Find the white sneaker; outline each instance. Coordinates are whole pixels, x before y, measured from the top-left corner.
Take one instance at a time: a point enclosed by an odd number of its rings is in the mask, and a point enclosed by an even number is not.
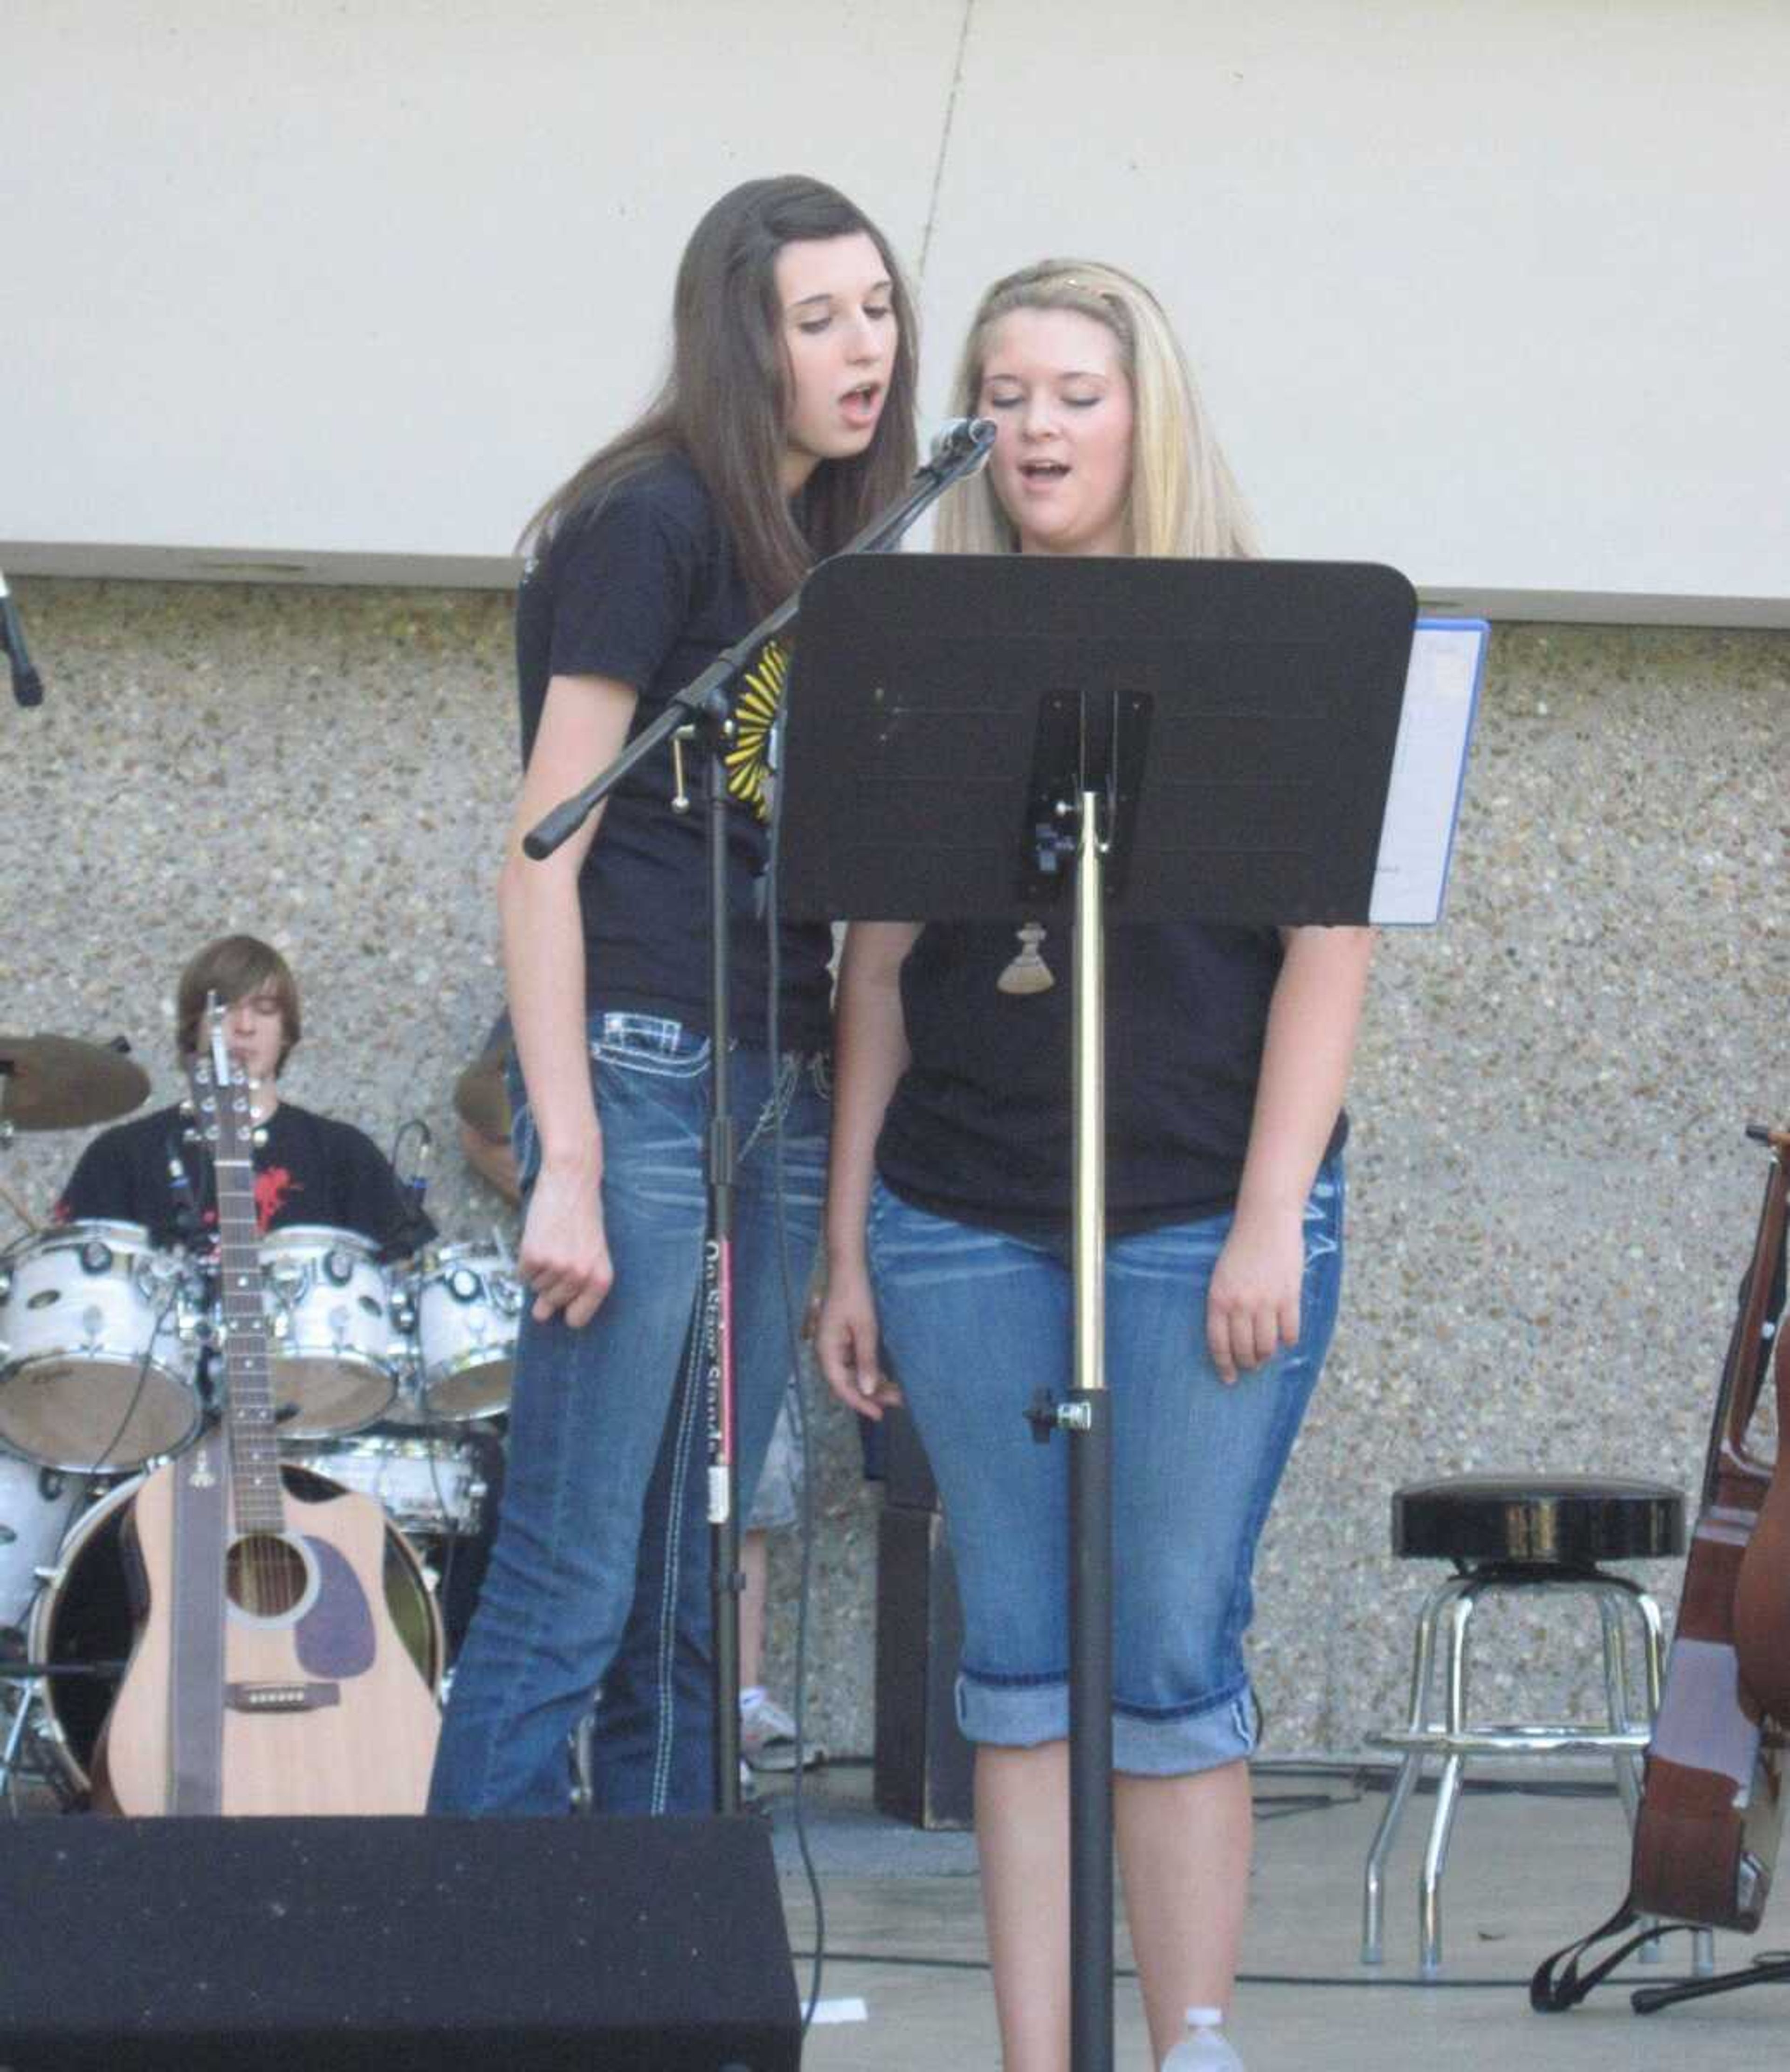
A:
[[[741,1741],[744,1760],[756,1771],[766,1772],[793,1772],[797,1766],[797,1742],[795,1723],[787,1712],[765,1692],[757,1690],[741,1694]],[[826,1749],[811,1738],[805,1740],[803,1749],[803,1767],[813,1769],[826,1761]]]

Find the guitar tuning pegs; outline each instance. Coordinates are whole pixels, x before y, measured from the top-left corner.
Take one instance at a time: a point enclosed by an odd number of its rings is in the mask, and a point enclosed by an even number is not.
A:
[[[268,1132],[265,1127],[257,1127],[252,1133],[252,1141],[255,1148],[258,1149],[265,1148],[269,1140]]]

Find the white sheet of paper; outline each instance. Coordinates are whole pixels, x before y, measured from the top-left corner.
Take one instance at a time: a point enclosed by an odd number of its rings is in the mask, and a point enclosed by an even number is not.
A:
[[[1376,925],[1401,926],[1433,925],[1441,916],[1469,742],[1490,628],[1483,619],[1418,619],[1414,639],[1374,881],[1370,918]]]

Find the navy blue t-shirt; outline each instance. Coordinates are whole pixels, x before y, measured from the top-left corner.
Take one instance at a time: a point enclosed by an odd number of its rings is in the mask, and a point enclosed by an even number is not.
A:
[[[997,984],[1021,949],[1013,927],[980,923],[927,925],[901,967],[901,999],[912,1061],[889,1108],[876,1153],[879,1172],[894,1192],[938,1215],[1029,1237],[1048,1237],[1065,1228],[1072,1211],[1072,975],[1069,930],[1052,928],[1041,947],[1056,983],[1046,991],[1014,996]],[[1106,1145],[1108,1227],[1115,1235],[1216,1215],[1234,1206],[1248,1145],[1270,1001],[1283,957],[1277,931],[1187,925],[1112,927],[1106,938]],[[1340,1116],[1329,1149],[1340,1149],[1347,1124]]]
[[[639,693],[630,738],[762,616],[739,570],[731,542],[700,475],[685,459],[673,456],[653,462],[611,487],[596,506],[562,519],[527,567],[518,597],[516,629],[523,754],[532,753],[550,679],[555,674],[598,676],[621,681]],[[580,876],[589,1006],[662,1014],[706,1032],[709,1019],[704,835],[705,751],[687,743],[684,759],[689,811],[673,812],[674,771],[668,747],[644,759],[610,795]],[[769,958],[759,892],[768,847],[770,728],[781,701],[785,657],[774,645],[755,662],[735,703],[739,733],[729,758],[731,1009],[736,1034],[752,1042],[766,1041]],[[821,1050],[829,1042],[829,931],[824,925],[785,923],[779,931],[782,987],[779,1040],[786,1049]],[[569,768],[560,774],[569,796],[596,773]]]

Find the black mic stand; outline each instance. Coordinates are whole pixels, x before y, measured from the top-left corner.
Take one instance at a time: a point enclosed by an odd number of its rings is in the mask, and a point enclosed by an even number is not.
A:
[[[737,1139],[731,1095],[726,750],[734,735],[732,689],[766,644],[799,617],[803,591],[799,590],[669,700],[664,710],[582,790],[552,810],[523,837],[522,847],[531,860],[543,861],[565,841],[631,770],[686,728],[693,728],[707,750],[706,835],[712,1083],[705,1176],[708,1204],[697,1328],[707,1398],[715,1690],[715,1803],[724,1815],[739,1811],[739,1600],[742,1591],[735,1420],[732,1270]],[[941,434],[903,496],[830,559],[887,552],[947,487],[979,469],[994,442],[996,427],[987,419],[956,420]]]
[[[3,574],[0,572],[0,648],[5,648],[10,666],[13,690],[16,702],[23,708],[40,707],[44,699],[41,679],[30,657],[23,629]]]

